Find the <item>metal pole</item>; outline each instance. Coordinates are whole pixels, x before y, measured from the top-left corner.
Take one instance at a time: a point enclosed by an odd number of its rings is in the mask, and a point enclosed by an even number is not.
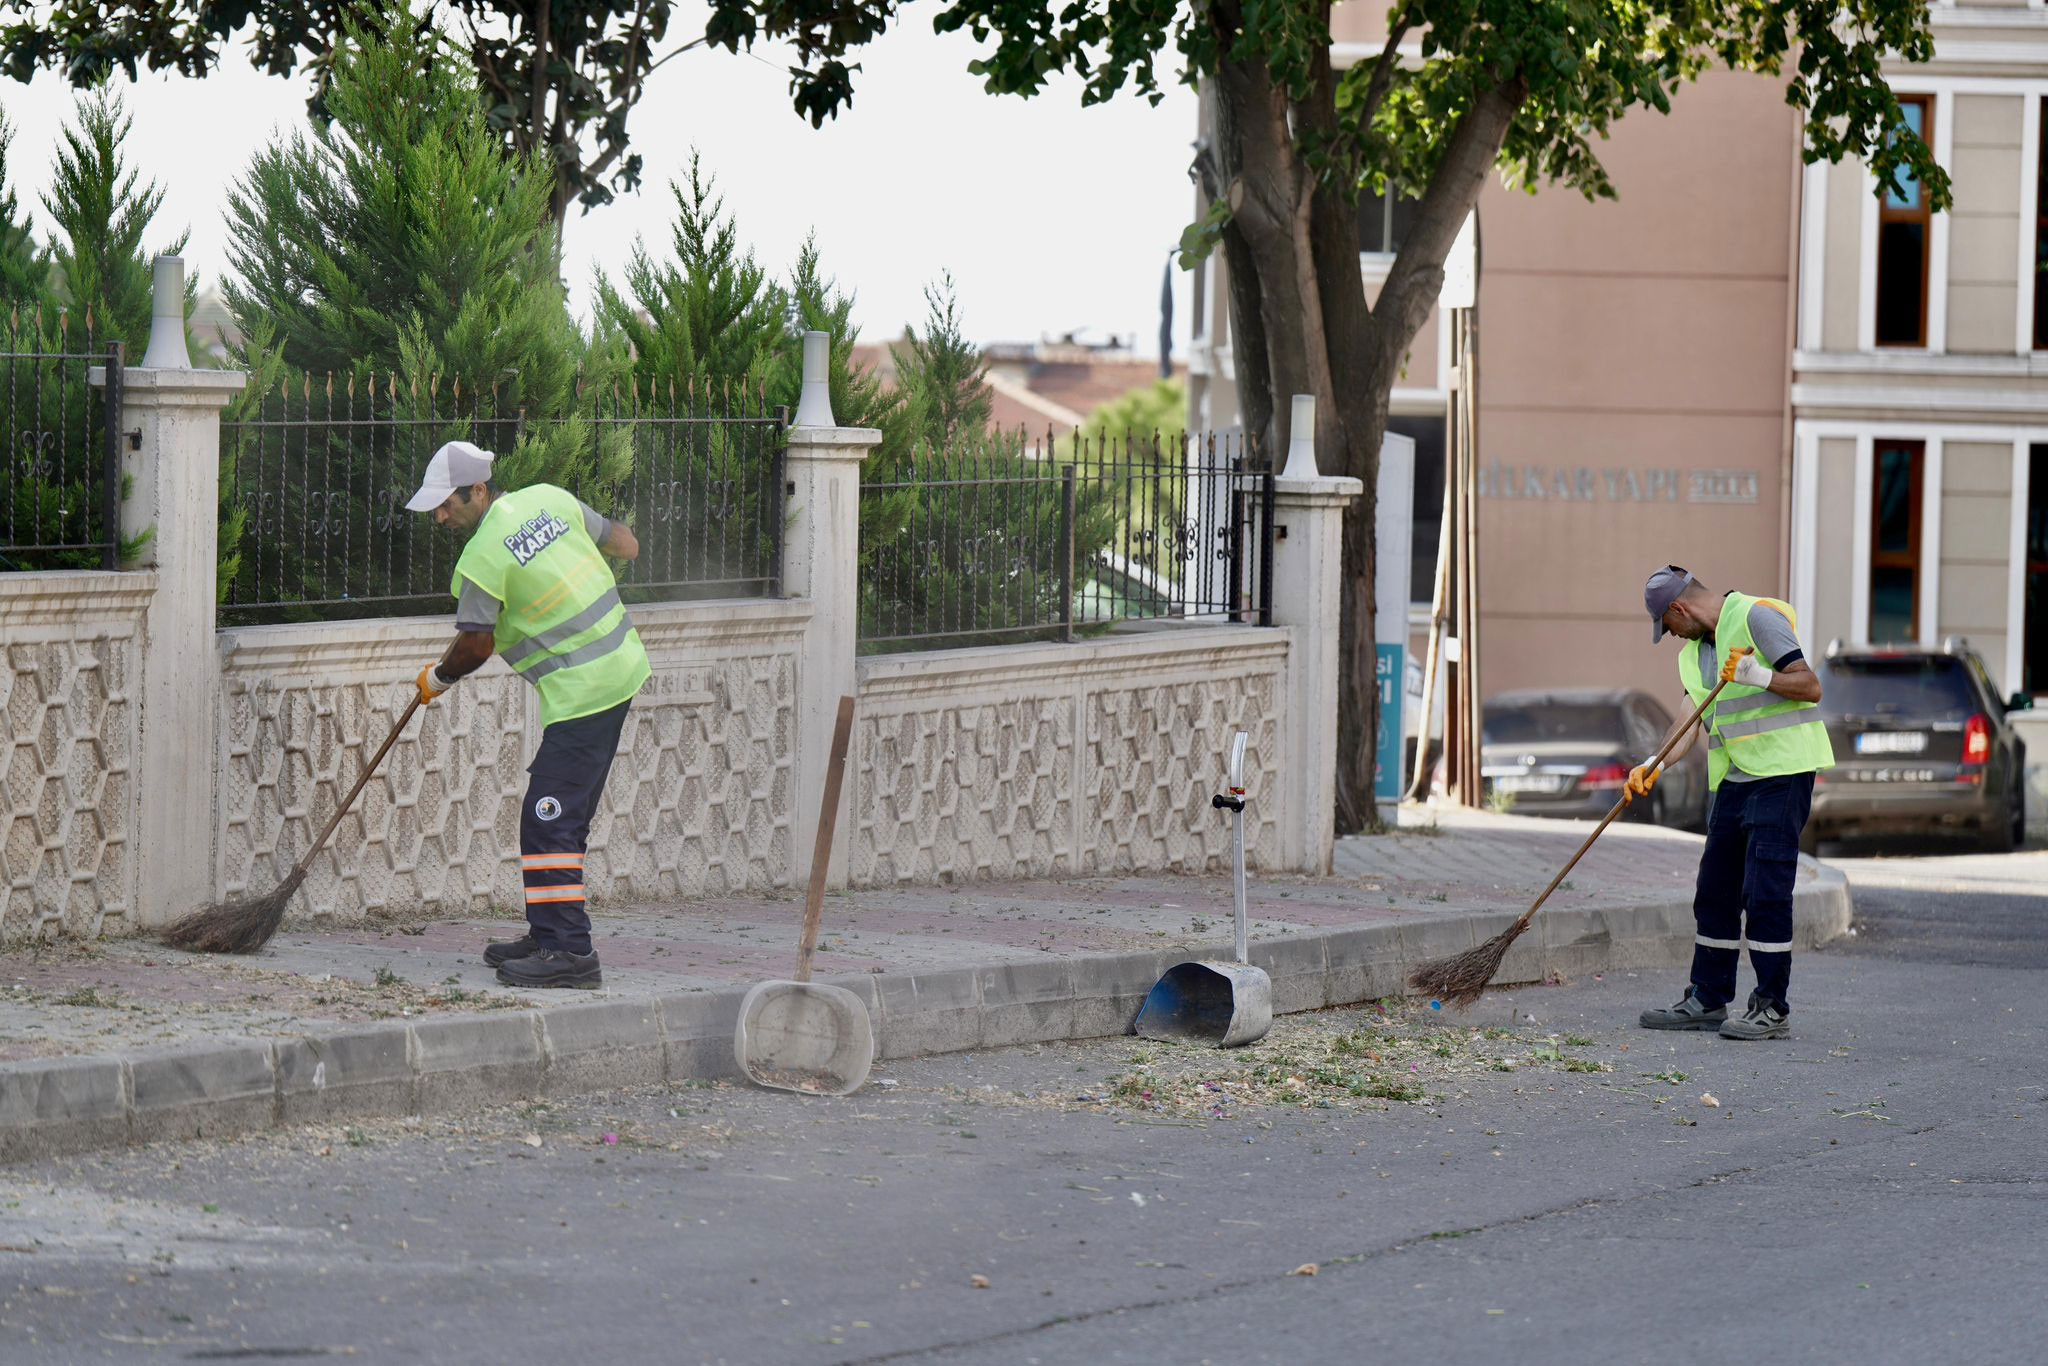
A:
[[[1073,596],[1074,592],[1077,484],[1076,471],[1072,464],[1062,465],[1062,498],[1060,527],[1061,609],[1062,640],[1072,642],[1075,638],[1073,615]]]
[[[1261,560],[1259,568],[1259,625],[1267,627],[1273,626],[1273,587],[1276,502],[1276,476],[1269,462],[1262,475],[1261,514]]]
[[[121,482],[121,419],[123,402],[124,352],[123,342],[113,341],[107,348],[103,417],[102,450],[104,487],[102,497],[103,568],[114,571],[120,568],[121,529],[120,522]]]
[[[1248,962],[1247,891],[1244,825],[1246,821],[1241,803],[1233,813],[1234,903],[1235,957],[1240,964]]]

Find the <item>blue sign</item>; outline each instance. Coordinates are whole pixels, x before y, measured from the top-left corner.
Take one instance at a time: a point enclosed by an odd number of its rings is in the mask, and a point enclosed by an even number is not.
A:
[[[1402,794],[1403,740],[1403,708],[1405,697],[1405,645],[1381,643],[1377,645],[1376,679],[1379,693],[1379,725],[1376,750],[1375,798],[1383,802],[1398,802]]]

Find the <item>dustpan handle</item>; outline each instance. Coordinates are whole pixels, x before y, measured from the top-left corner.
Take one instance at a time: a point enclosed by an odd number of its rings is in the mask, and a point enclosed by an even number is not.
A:
[[[799,982],[810,981],[814,953],[819,931],[828,867],[834,840],[855,704],[854,696],[842,696],[839,704],[821,804],[806,901],[803,927],[794,979]]]

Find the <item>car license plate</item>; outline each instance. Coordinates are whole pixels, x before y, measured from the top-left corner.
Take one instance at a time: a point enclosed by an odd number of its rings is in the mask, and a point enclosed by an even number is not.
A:
[[[1495,780],[1495,787],[1499,792],[1514,794],[1552,794],[1562,790],[1566,779],[1564,775],[1542,774],[1513,774],[1500,777]]]
[[[1914,754],[1924,752],[1927,746],[1927,734],[1920,732],[1867,732],[1855,736],[1855,750],[1861,754],[1895,753]]]
[[[1847,768],[1834,771],[1828,774],[1830,781],[1838,780],[1859,783],[1931,783],[1937,780],[1936,770],[1929,768],[1886,767],[1870,769]]]

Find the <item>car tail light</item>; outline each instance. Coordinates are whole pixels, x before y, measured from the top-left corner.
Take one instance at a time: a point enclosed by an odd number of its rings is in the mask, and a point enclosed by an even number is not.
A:
[[[1587,790],[1618,789],[1626,784],[1630,771],[1625,765],[1614,763],[1590,768],[1581,778],[1581,788]]]
[[[1989,761],[1991,749],[1991,733],[1988,717],[1980,712],[1969,717],[1964,727],[1963,764],[1984,764]]]

